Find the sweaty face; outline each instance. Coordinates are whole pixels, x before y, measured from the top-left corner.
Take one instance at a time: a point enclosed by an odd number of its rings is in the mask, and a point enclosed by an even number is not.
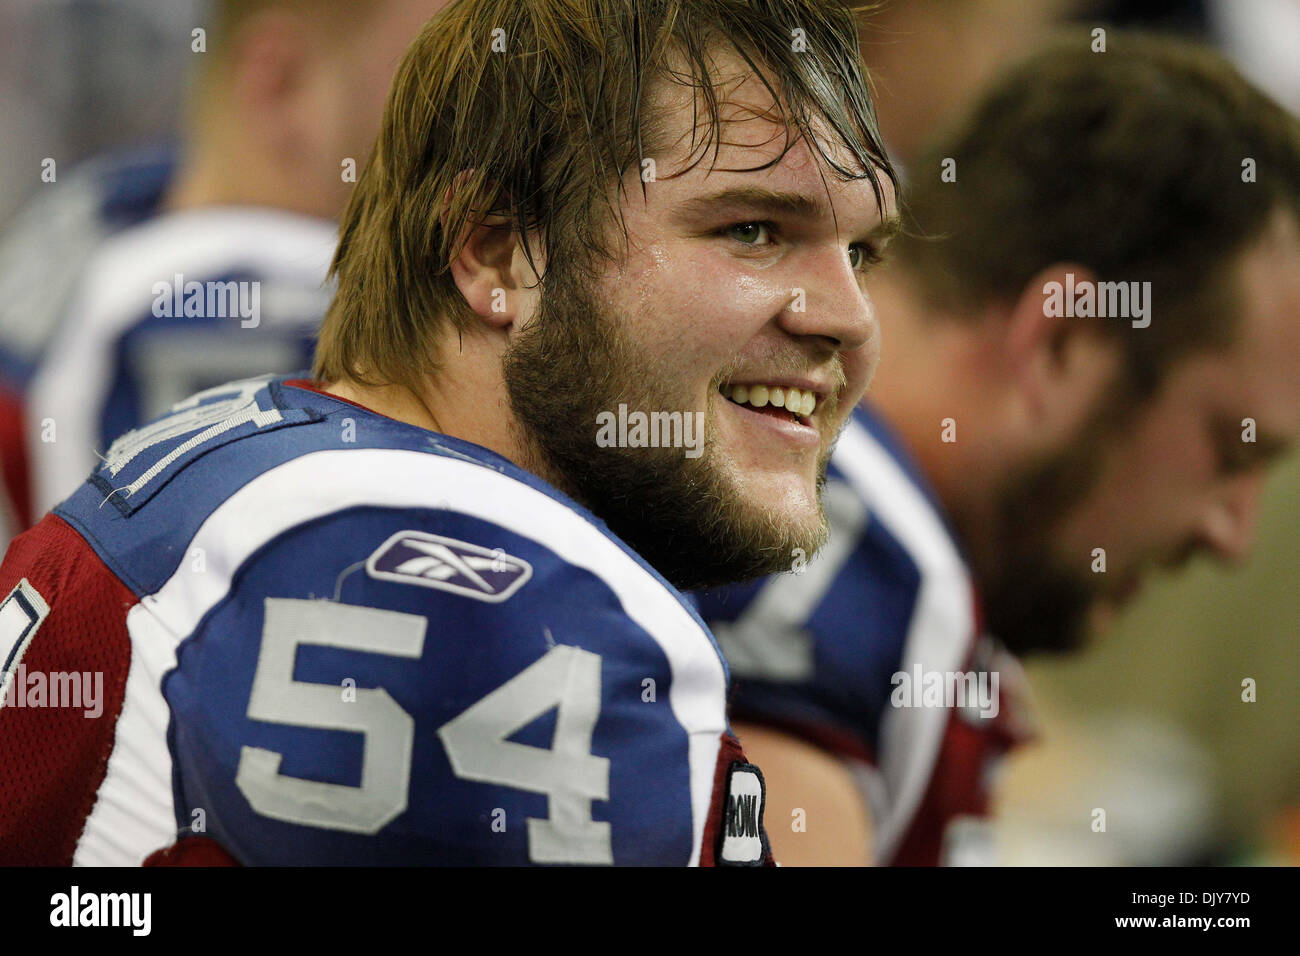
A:
[[[1084,637],[1086,613],[1095,602],[1114,610],[1131,598],[1149,569],[1178,567],[1201,552],[1223,560],[1240,560],[1250,551],[1266,466],[1300,437],[1300,235],[1293,221],[1280,219],[1240,260],[1240,337],[1230,350],[1193,354],[1172,367],[1159,393],[1145,404],[1127,410],[1119,402],[1098,410],[1090,430],[1054,461],[1025,475],[1004,501],[1004,537],[1011,559],[988,596],[990,625],[1013,650],[1072,648]],[[1105,550],[1105,572],[1093,571],[1098,548]]]
[[[654,158],[658,174],[642,194],[640,178],[631,178],[621,207],[629,238],[626,258],[589,278],[552,261],[537,311],[516,337],[504,363],[508,390],[534,469],[573,493],[679,588],[702,587],[789,569],[798,549],[811,554],[827,535],[820,494],[831,446],[875,370],[879,334],[862,282],[887,233],[869,180],[840,182],[803,140],[785,152],[786,129],[765,116],[772,102],[759,82],[742,79],[725,93],[722,145],[717,158],[691,167],[690,93],[671,114],[683,125],[666,139],[674,145]],[[703,442],[692,449],[669,435],[669,447],[636,447],[639,437],[617,423],[635,414],[680,417],[703,425]],[[748,170],[779,158],[768,170]]]

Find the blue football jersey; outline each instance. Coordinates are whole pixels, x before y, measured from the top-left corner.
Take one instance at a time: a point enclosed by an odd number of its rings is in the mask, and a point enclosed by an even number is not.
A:
[[[326,277],[337,239],[335,223],[270,208],[212,207],[169,212],[118,232],[100,244],[84,266],[56,336],[50,341],[24,397],[34,516],[38,516],[72,493],[118,436],[154,418],[191,394],[263,372],[288,373],[309,364],[318,327],[331,299]]]
[[[0,861],[135,865],[204,845],[241,864],[759,864],[771,861],[762,827],[763,780],[727,729],[727,668],[710,633],[689,603],[593,515],[533,475],[481,447],[386,418],[297,381],[265,377],[211,389],[179,404],[173,413],[118,439],[82,488],[12,546],[0,571],[6,602],[0,609],[0,764],[16,776],[0,787]],[[91,659],[106,677],[95,721],[29,708],[32,673],[51,672]]]
[[[176,152],[168,146],[115,152],[88,161],[55,182],[46,184],[7,226],[0,240],[0,386],[19,394],[25,390],[60,322],[66,317],[70,299],[87,264],[97,248],[114,235],[157,215],[176,168]]]
[[[98,249],[114,235],[156,215],[175,170],[175,152],[168,148],[125,150],[88,161],[55,182],[45,183],[0,235],[0,545],[32,524],[31,479],[27,444],[26,399],[33,378],[66,316],[82,274]],[[93,459],[77,465],[81,472],[64,491],[68,493],[89,469]]]
[[[780,728],[845,758],[858,770],[874,821],[874,855],[879,864],[922,864],[987,861],[989,777],[1000,756],[1024,734],[1012,703],[1020,666],[980,632],[976,590],[959,542],[926,478],[886,422],[868,407],[859,406],[841,437],[831,462],[823,498],[832,530],[827,546],[797,572],[699,594],[700,611],[717,636],[734,674],[733,719]],[[998,702],[991,707],[931,705],[904,697],[900,689],[927,675],[998,674]]]

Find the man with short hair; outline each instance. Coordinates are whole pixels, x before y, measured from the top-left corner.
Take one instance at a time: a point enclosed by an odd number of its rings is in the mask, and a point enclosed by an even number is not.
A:
[[[1017,698],[1018,654],[1078,647],[1089,623],[1129,599],[1148,568],[1179,565],[1196,553],[1239,559],[1250,547],[1264,470],[1300,432],[1300,124],[1207,48],[1110,31],[1104,54],[1083,34],[1048,44],[1009,71],[910,169],[909,228],[898,242],[896,261],[870,284],[884,324],[887,360],[837,447],[825,496],[834,528],[827,548],[800,573],[706,595],[701,604],[738,679],[733,710],[746,746],[770,774],[774,848],[786,863],[863,863],[908,864],[988,861],[987,803],[997,759],[1029,732]]]
[[[0,439],[0,462],[13,506],[15,531],[23,530],[75,489],[118,435],[153,418],[196,391],[251,374],[298,369],[309,362],[317,330],[330,298],[325,282],[342,211],[375,136],[397,60],[417,29],[448,0],[218,0],[194,27],[203,31],[192,53],[193,79],[180,146],[101,157],[44,188],[0,262]]]
[[[826,535],[819,493],[832,442],[867,385],[877,360],[877,329],[863,281],[894,225],[892,176],[880,145],[849,8],[826,0],[669,0],[650,9],[635,0],[462,0],[428,23],[399,69],[376,148],[346,214],[334,268],[339,288],[323,327],[314,380],[263,378],[209,390],[116,442],[86,485],[11,548],[0,571],[10,694],[30,696],[30,677],[92,661],[106,673],[101,722],[74,711],[0,706],[0,763],[22,775],[0,800],[0,859],[53,862],[763,864],[771,861],[763,828],[764,780],[727,728],[725,660],[680,588],[768,573]],[[613,447],[597,440],[599,418],[680,413],[705,440],[703,453],[624,428]],[[762,387],[771,399],[763,410],[735,400]]]

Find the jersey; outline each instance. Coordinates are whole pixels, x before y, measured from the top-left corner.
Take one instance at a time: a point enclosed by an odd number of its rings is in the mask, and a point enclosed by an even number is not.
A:
[[[981,631],[971,572],[930,485],[880,416],[860,406],[843,433],[832,458],[823,499],[832,528],[828,544],[798,572],[699,594],[701,613],[714,630],[735,675],[733,719],[765,724],[799,736],[848,760],[864,790],[874,821],[875,861],[880,864],[929,865],[990,860],[987,822],[991,777],[1001,757],[1025,732],[1018,665]],[[975,675],[974,684],[951,677],[963,697],[926,695],[927,686],[946,687],[950,675]],[[990,690],[982,705],[973,690]]]
[[[683,597],[591,513],[533,475],[479,446],[393,420],[313,389],[306,381],[265,377],[201,392],[156,422],[119,438],[81,489],[11,545],[0,573],[0,861],[4,863],[137,865],[144,861],[258,864],[771,864],[762,822],[763,780],[730,733],[726,718],[727,668],[708,629]]]
[[[27,459],[24,402],[31,381],[68,310],[73,295],[86,266],[97,248],[113,235],[149,219],[157,213],[176,164],[172,149],[160,148],[113,153],[84,164],[63,179],[44,185],[44,191],[23,208],[0,241],[0,471],[4,484],[3,501],[0,505],[0,543],[31,525],[30,477]]]
[[[162,413],[190,394],[262,372],[288,373],[309,363],[317,331],[330,299],[325,279],[337,239],[334,223],[270,208],[212,207],[164,214],[121,232],[102,243],[86,265],[67,315],[34,376],[26,400],[26,429],[35,516],[39,516],[78,487],[114,438]]]

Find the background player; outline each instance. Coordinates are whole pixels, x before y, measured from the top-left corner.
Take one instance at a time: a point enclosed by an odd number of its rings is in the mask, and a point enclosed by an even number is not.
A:
[[[909,200],[916,227],[899,244],[897,262],[871,285],[886,328],[888,358],[871,394],[837,448],[827,499],[835,529],[826,551],[802,573],[707,596],[702,603],[739,681],[734,707],[745,739],[773,780],[772,820],[806,819],[804,831],[772,826],[778,852],[791,862],[863,862],[869,830],[877,862],[927,863],[987,860],[985,817],[995,760],[1027,732],[1016,706],[1017,664],[982,635],[985,628],[1017,654],[1077,647],[1091,612],[1119,605],[1152,567],[1179,565],[1199,551],[1234,560],[1249,550],[1264,470],[1300,433],[1300,349],[1294,318],[1300,307],[1300,126],[1211,51],[1193,45],[1111,32],[1105,55],[1083,34],[1042,49],[1004,76],[914,165]],[[996,705],[923,702],[921,683],[931,675],[970,674],[990,682]],[[1083,308],[1083,289],[1093,282],[1124,283],[1125,310],[1102,317]],[[868,815],[840,755],[864,773],[874,815]]]
[[[117,435],[158,415],[194,391],[267,370],[291,371],[308,365],[315,334],[330,297],[325,281],[340,214],[374,138],[396,61],[416,31],[447,0],[217,0],[196,24],[204,32],[201,45],[186,26],[174,42],[192,47],[193,80],[180,149],[132,150],[104,157],[49,184],[0,255],[0,437],[0,454],[12,504],[12,523],[20,530],[76,488]]]

